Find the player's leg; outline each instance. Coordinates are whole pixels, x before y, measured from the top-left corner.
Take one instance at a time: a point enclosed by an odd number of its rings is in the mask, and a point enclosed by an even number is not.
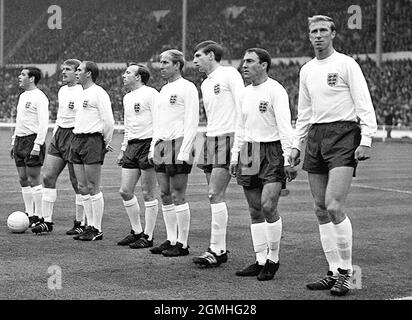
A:
[[[208,181],[208,195],[211,208],[212,217],[211,222],[211,231],[210,244],[208,250],[200,256],[193,258],[193,262],[196,264],[207,267],[216,267],[223,263],[227,262],[226,237],[226,233],[228,217],[228,212],[225,200],[225,193],[231,178],[229,171],[225,168],[213,168],[211,173],[206,172]]]
[[[143,237],[141,239],[136,245],[140,248],[147,248],[153,246],[153,234],[156,222],[158,211],[158,201],[155,197],[156,180],[156,176],[154,168],[150,168],[140,171],[142,172],[141,181],[142,193],[145,206],[145,225]]]
[[[38,216],[34,215],[34,210],[33,195],[32,190],[29,179],[27,174],[27,170],[25,166],[18,166],[16,167],[18,174],[19,178],[19,182],[21,186],[21,190],[24,203],[25,207],[25,211],[29,218],[29,226],[31,227],[35,225],[39,220]]]
[[[177,235],[176,244],[172,247],[162,252],[163,256],[183,256],[189,254],[188,245],[188,238],[190,227],[190,210],[189,205],[186,201],[186,191],[188,178],[188,174],[184,173],[177,173],[170,177],[170,190],[173,202],[175,206],[176,217],[177,227]]]
[[[282,187],[282,182],[272,182],[270,183],[266,183],[263,187],[261,201],[261,206],[262,212],[265,218],[265,229],[268,251],[266,262],[264,267],[258,276],[258,280],[265,281],[273,278],[279,267],[279,251],[282,232],[282,220],[279,215],[277,207]]]
[[[325,197],[328,180],[328,174],[322,174],[308,173],[308,179],[310,188],[314,201],[314,209],[319,225],[319,231],[322,248],[329,266],[329,269],[325,277],[317,281],[307,284],[307,288],[311,290],[328,290],[332,288],[336,281],[338,273],[337,267],[338,268],[340,260],[337,247],[336,238],[336,233],[330,216],[326,208]]]
[[[256,256],[255,263],[249,266],[242,270],[236,272],[236,276],[258,276],[261,271],[266,263],[267,255],[267,242],[265,228],[265,218],[262,211],[261,199],[262,195],[262,186],[243,186],[243,190],[248,203],[249,211],[251,219],[251,224],[250,228],[251,232],[253,248]]]
[[[74,236],[73,238],[76,240],[81,240],[79,239],[92,231],[94,226],[91,197],[90,192],[88,186],[88,182],[86,174],[85,167],[83,164],[74,163],[73,166],[76,178],[77,178],[79,191],[81,195],[81,201],[82,199],[84,213],[86,217],[87,222],[87,226],[83,233]]]
[[[175,208],[172,197],[170,183],[170,179],[169,175],[164,172],[160,172],[157,170],[156,174],[156,178],[159,185],[160,192],[160,196],[162,201],[162,209],[163,219],[165,223],[167,238],[165,242],[154,248],[150,249],[150,252],[156,254],[161,254],[164,250],[168,249],[176,244],[177,238],[177,220]]]
[[[326,190],[325,199],[326,208],[332,220],[336,236],[337,249],[340,259],[339,270],[339,277],[333,288],[331,289],[331,293],[335,295],[344,295],[348,293],[350,288],[349,279],[352,273],[352,226],[349,217],[344,213],[343,208],[351,185],[354,167],[337,167],[330,170],[329,174],[329,178]]]
[[[46,158],[45,165],[45,171],[43,175],[43,200],[42,198],[43,214],[44,220],[47,222],[52,222],[53,207],[57,197],[56,184],[57,179],[66,165],[65,161],[63,159],[49,154]]]
[[[41,220],[42,216],[42,192],[41,175],[40,177],[41,171],[42,166],[27,166],[26,169],[28,179],[32,190],[34,206],[34,215],[40,218]]]
[[[129,219],[131,227],[131,231],[130,234],[116,244],[123,246],[128,245],[134,242],[139,239],[143,231],[140,218],[140,207],[137,198],[134,193],[135,188],[138,181],[141,175],[140,169],[121,168],[121,186],[119,191],[124,207]]]
[[[91,207],[92,211],[93,231],[90,237],[86,238],[80,238],[80,240],[102,240],[103,236],[102,229],[101,225],[104,211],[104,201],[103,194],[100,189],[101,177],[101,163],[95,163],[93,164],[86,164],[84,165],[87,182],[88,190],[90,191]]]
[[[69,235],[74,235],[82,233],[84,231],[86,224],[86,218],[85,213],[83,207],[83,203],[79,189],[78,184],[77,178],[74,171],[73,164],[69,162],[68,163],[69,178],[74,191],[75,191],[75,217],[74,224],[72,228],[65,233]]]

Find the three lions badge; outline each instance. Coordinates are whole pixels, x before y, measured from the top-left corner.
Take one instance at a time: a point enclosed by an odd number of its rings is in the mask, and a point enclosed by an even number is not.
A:
[[[338,78],[338,73],[328,73],[327,78],[327,84],[332,87],[336,85]]]
[[[177,99],[177,96],[178,95],[174,94],[170,96],[170,100],[169,101],[171,105],[174,105],[176,103]]]
[[[219,95],[220,91],[220,84],[215,84],[214,87],[214,93],[215,95]]]
[[[266,112],[269,105],[269,102],[267,101],[260,101],[259,106],[259,110],[261,113],[265,113]]]
[[[135,113],[138,113],[140,111],[141,107],[140,103],[135,103],[134,105],[134,109]]]

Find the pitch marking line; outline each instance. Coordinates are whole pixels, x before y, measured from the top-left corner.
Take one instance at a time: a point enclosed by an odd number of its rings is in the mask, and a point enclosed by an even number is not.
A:
[[[389,299],[390,300],[412,300],[412,296],[407,296],[409,297],[403,297],[399,298]]]

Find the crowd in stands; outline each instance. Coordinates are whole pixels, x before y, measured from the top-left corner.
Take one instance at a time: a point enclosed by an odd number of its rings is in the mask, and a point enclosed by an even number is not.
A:
[[[123,0],[119,1],[109,0],[35,0],[5,0],[5,53],[6,63],[55,63],[69,57],[76,56],[83,60],[93,60],[99,62],[121,62],[131,60],[147,61],[155,59],[162,50],[170,47],[181,48],[182,38],[182,0]],[[239,59],[247,47],[264,47],[275,57],[312,56],[307,34],[307,17],[319,13],[330,15],[335,19],[338,30],[335,46],[339,50],[346,53],[375,53],[376,35],[376,0],[359,0],[355,3],[361,10],[360,15],[348,25],[349,20],[356,12],[348,12],[348,8],[353,4],[351,0],[332,1],[314,0],[191,0],[187,2],[187,35],[186,40],[188,59],[194,45],[201,40],[212,39],[222,43],[227,50],[230,58]],[[412,50],[412,29],[409,24],[412,19],[412,0],[383,1],[383,52]],[[50,19],[53,13],[46,12],[50,5],[61,6],[62,29],[50,29]],[[167,14],[155,17],[154,11],[168,10]]]
[[[412,125],[412,60],[402,60],[384,61],[379,69],[373,60],[364,60],[359,62],[367,80],[379,124],[385,124],[385,117],[392,115],[393,126],[402,127]],[[19,89],[17,79],[20,69],[14,68],[4,68],[0,77],[0,119],[6,120],[15,118],[15,109],[21,89]],[[273,64],[269,74],[286,88],[289,95],[292,119],[297,119],[298,88],[300,64],[296,62]],[[106,89],[111,97],[112,107],[115,119],[120,124],[123,120],[123,97],[126,92],[122,80],[123,69],[101,69],[97,83]],[[40,82],[38,87],[46,93],[50,101],[50,119],[55,121],[57,113],[57,92],[61,85],[60,74],[57,73],[51,77],[46,75]],[[205,73],[200,73],[193,68],[185,68],[184,77],[195,83],[199,91],[200,100],[201,102],[200,84],[205,77]],[[164,83],[160,75],[160,71],[149,64],[150,71],[152,75],[148,85],[160,90]],[[201,123],[207,121],[204,109],[201,103],[200,114]]]

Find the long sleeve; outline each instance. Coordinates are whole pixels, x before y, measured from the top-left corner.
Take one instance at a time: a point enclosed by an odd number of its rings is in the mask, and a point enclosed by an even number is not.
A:
[[[149,158],[152,158],[154,153],[154,147],[156,142],[158,138],[158,110],[159,94],[157,94],[152,96],[152,102],[150,106],[150,109],[152,117],[152,125],[153,135],[151,145],[150,144]]]
[[[38,114],[38,128],[39,128],[36,139],[35,138],[33,150],[41,151],[40,150],[40,146],[44,144],[45,142],[46,137],[48,129],[49,115],[49,101],[45,95],[43,95],[39,97],[39,99],[37,108]]]
[[[100,95],[99,96],[100,103],[98,104],[99,108],[99,111],[101,115],[101,118],[103,122],[103,135],[106,146],[107,145],[111,142],[113,134],[114,128],[114,117],[112,111],[110,98],[108,94],[104,91],[102,90]]]
[[[121,150],[124,151],[126,150],[128,143],[128,125],[126,113],[126,106],[125,99],[123,99],[124,113],[124,131],[123,140],[121,144]]]
[[[192,149],[197,132],[199,121],[199,101],[198,92],[193,83],[187,89],[185,93],[185,103],[184,126],[184,135],[182,144],[177,160],[183,161],[187,161],[189,160]]]
[[[348,76],[349,86],[355,108],[356,114],[360,119],[361,133],[361,140],[360,145],[369,146],[370,148],[372,141],[372,137],[376,134],[377,130],[377,126],[376,117],[368,87],[364,76],[361,69],[357,63],[353,59],[353,63],[349,65],[348,72]]]
[[[287,93],[284,88],[280,88],[275,96],[275,100],[274,105],[273,103],[277,127],[279,132],[283,153],[285,161],[285,165],[288,165],[288,158],[290,154],[292,145],[293,134],[293,130],[291,124],[291,117],[289,105],[289,98]]]
[[[292,147],[301,150],[303,146],[305,139],[309,129],[311,116],[312,116],[312,111],[311,100],[305,81],[305,77],[301,69],[300,76],[299,88],[298,107],[298,119],[297,117],[295,132]]]
[[[245,142],[244,138],[245,126],[245,120],[242,112],[241,110],[237,117],[236,129],[235,134],[233,146],[231,152],[231,162],[237,162],[238,160],[239,153],[242,147],[244,146]]]

